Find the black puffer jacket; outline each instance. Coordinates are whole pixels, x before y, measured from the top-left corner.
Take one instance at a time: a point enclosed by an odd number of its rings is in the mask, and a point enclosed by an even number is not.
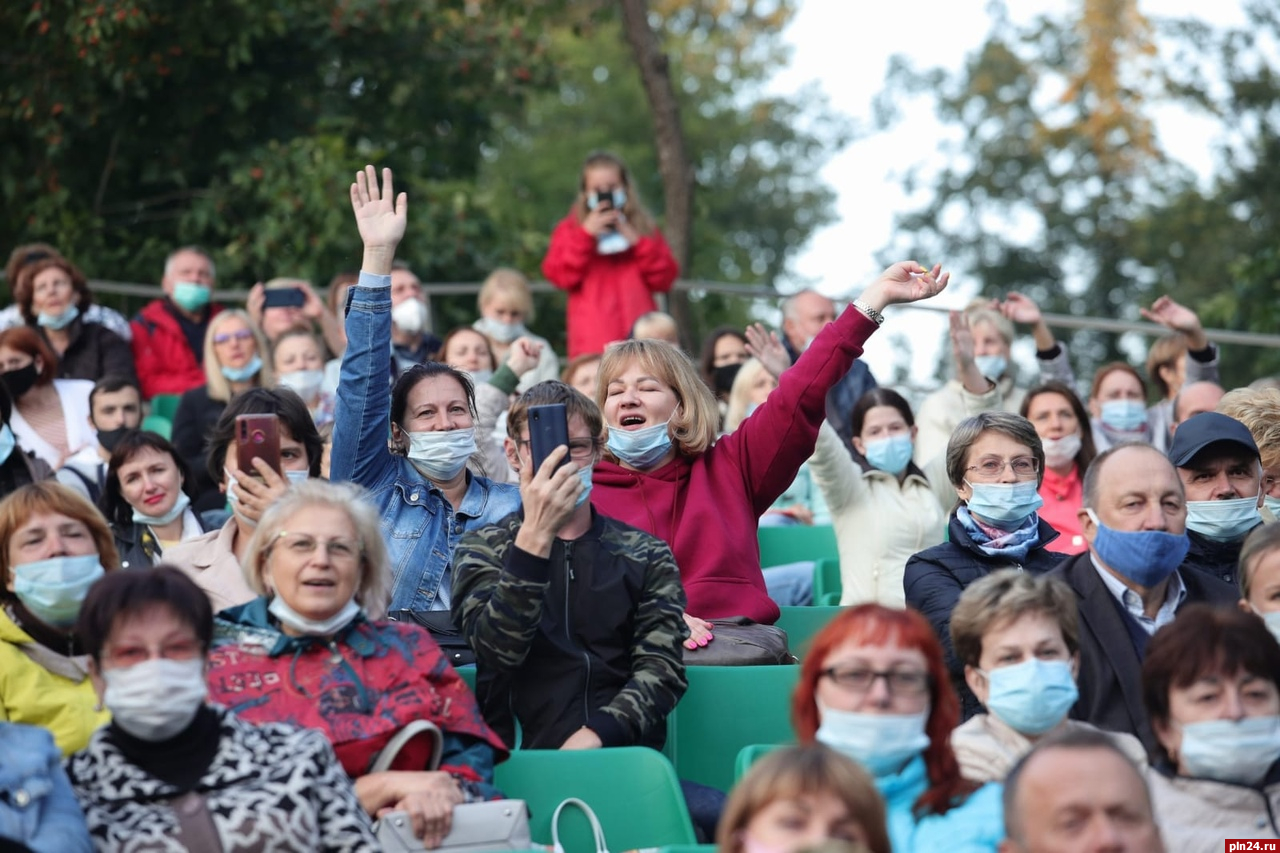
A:
[[[1190,540],[1190,549],[1180,568],[1196,570],[1233,586],[1238,585],[1237,574],[1239,556],[1245,536],[1226,542],[1214,540],[1188,529],[1187,533]]]

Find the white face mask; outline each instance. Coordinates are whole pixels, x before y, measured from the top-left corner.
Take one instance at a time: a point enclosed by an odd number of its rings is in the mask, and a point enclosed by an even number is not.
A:
[[[477,450],[473,427],[448,430],[406,432],[409,442],[407,457],[418,471],[432,481],[445,481],[453,479],[462,471],[469,459]]]
[[[1222,782],[1255,786],[1261,784],[1270,768],[1280,757],[1280,716],[1269,715],[1235,720],[1218,719],[1180,725],[1183,740],[1179,751],[1181,762],[1189,776],[1213,779]]]
[[[190,499],[185,492],[180,492],[173,507],[168,512],[158,516],[149,516],[135,508],[132,517],[134,522],[150,526],[164,526],[178,519],[190,505]]]
[[[302,615],[289,606],[278,592],[272,599],[268,609],[281,623],[304,635],[313,636],[332,636],[353,621],[360,612],[360,606],[352,599],[336,613],[324,620],[314,620]]]
[[[106,687],[102,701],[112,715],[113,722],[129,734],[142,740],[156,742],[168,740],[187,728],[204,702],[207,692],[203,657],[187,660],[151,659],[126,668],[101,670]]]
[[[426,327],[428,320],[428,311],[425,303],[417,299],[406,299],[392,309],[391,316],[393,324],[402,331],[411,334],[421,333]]]
[[[1044,450],[1046,467],[1053,468],[1063,467],[1073,462],[1080,451],[1081,445],[1081,439],[1079,434],[1070,434],[1057,439],[1042,439],[1042,445]]]
[[[324,372],[320,370],[301,370],[279,375],[278,380],[278,386],[295,391],[304,402],[308,402],[315,398],[319,392],[324,378]]]

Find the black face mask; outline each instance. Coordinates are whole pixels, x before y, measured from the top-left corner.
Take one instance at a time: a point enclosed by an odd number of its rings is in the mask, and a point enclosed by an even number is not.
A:
[[[107,453],[113,453],[116,447],[124,435],[132,430],[132,428],[123,426],[108,430],[98,430],[97,435],[98,442]]]
[[[742,365],[738,363],[720,366],[713,368],[713,377],[714,389],[717,395],[722,396],[727,396],[730,392],[734,381]]]
[[[16,400],[26,394],[36,383],[38,375],[34,361],[24,367],[0,373],[0,381],[3,381],[9,391],[12,398]]]

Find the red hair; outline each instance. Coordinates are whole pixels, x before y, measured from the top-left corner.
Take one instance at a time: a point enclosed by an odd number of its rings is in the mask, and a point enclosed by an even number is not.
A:
[[[37,386],[49,385],[56,376],[58,365],[58,356],[32,326],[23,325],[11,327],[0,333],[0,347],[6,347],[43,360],[42,367],[36,381]]]
[[[892,646],[919,651],[924,657],[930,684],[930,710],[925,729],[930,742],[923,754],[930,785],[914,804],[916,814],[944,814],[977,788],[978,784],[962,778],[958,762],[949,744],[950,734],[960,721],[959,701],[951,685],[941,646],[928,622],[916,611],[895,609],[876,604],[865,604],[847,609],[832,619],[814,639],[802,665],[800,677],[793,696],[792,707],[793,726],[801,743],[813,743],[819,724],[819,713],[816,702],[817,684],[827,659],[836,648],[850,641],[871,646]]]

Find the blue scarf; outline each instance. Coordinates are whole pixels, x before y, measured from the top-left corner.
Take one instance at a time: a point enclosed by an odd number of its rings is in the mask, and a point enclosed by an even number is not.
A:
[[[982,552],[993,557],[1002,557],[1014,560],[1020,563],[1024,561],[1030,549],[1039,543],[1038,525],[1040,520],[1035,512],[1018,528],[1012,531],[1005,531],[979,524],[963,505],[956,509],[956,518],[972,542],[977,545]]]

